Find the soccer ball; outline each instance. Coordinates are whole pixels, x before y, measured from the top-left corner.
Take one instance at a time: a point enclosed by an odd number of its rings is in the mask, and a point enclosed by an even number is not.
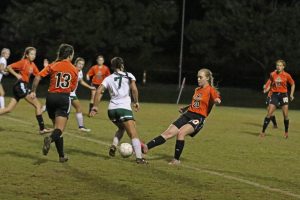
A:
[[[131,144],[127,143],[122,143],[119,148],[119,151],[122,157],[125,158],[130,157],[133,153],[133,148]]]

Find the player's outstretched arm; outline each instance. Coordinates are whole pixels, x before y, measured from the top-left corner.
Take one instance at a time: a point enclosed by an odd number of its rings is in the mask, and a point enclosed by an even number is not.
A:
[[[89,89],[93,90],[97,89],[93,86],[91,86],[85,82],[85,81],[81,79],[80,82],[81,85]]]
[[[32,84],[32,88],[31,91],[30,96],[32,99],[36,98],[36,90],[38,86],[41,79],[41,76],[37,75],[37,77],[36,75]]]
[[[90,117],[92,117],[96,115],[98,111],[98,106],[102,98],[104,91],[105,93],[105,88],[102,84],[97,88],[96,93],[94,99],[94,103],[90,113],[89,114]]]

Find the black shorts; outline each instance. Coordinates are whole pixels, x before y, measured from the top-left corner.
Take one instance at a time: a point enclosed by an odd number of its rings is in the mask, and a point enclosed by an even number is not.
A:
[[[289,104],[289,100],[288,95],[287,93],[274,93],[271,95],[270,104],[272,104],[276,106],[276,107],[280,106],[287,105]]]
[[[187,124],[189,124],[194,128],[194,132],[189,136],[193,137],[201,130],[203,126],[205,121],[205,117],[199,114],[191,112],[188,111],[180,116],[176,121],[172,123],[174,125],[179,129],[183,126]]]
[[[29,94],[30,90],[28,88],[27,83],[20,81],[19,81],[15,83],[13,87],[13,92],[14,98],[18,101],[23,98],[24,98]]]
[[[70,110],[71,102],[70,95],[66,93],[48,93],[46,99],[46,106],[49,118],[53,120],[57,117],[59,116],[68,118],[68,117]]]
[[[267,96],[265,104],[267,105],[265,106],[269,106],[271,99],[271,97],[269,96]]]

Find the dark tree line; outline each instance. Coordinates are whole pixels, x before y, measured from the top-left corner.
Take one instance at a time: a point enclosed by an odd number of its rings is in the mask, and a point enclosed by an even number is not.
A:
[[[10,0],[3,0],[0,10],[0,33],[1,47],[7,46],[11,48],[14,54],[20,55],[25,47],[31,45],[38,48],[38,55],[54,60],[57,47],[62,42],[73,44],[78,55],[82,56],[93,62],[97,54],[101,53],[109,58],[115,55],[123,56],[129,63],[131,70],[140,72],[146,69],[157,75],[157,81],[163,80],[160,76],[168,71],[173,72],[166,80],[177,82],[176,74],[178,62],[182,0],[176,0],[75,0]],[[190,1],[186,0],[186,7],[184,57],[183,70],[186,76],[194,76],[197,69],[202,65],[211,68],[225,84],[230,83],[229,79],[243,80],[245,76],[263,77],[257,80],[265,79],[268,73],[274,68],[274,61],[279,58],[285,59],[288,64],[288,70],[295,74],[299,74],[300,38],[300,2],[291,0],[208,0]],[[155,73],[162,70],[164,73]]]

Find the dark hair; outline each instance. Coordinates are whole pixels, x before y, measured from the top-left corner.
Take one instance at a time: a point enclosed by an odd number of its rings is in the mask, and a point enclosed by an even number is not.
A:
[[[61,44],[59,47],[57,54],[57,58],[56,61],[60,61],[65,59],[72,55],[74,53],[74,49],[73,46],[72,46],[68,44]]]
[[[77,57],[74,63],[75,66],[79,61],[81,61],[85,62],[84,58],[80,57]]]
[[[23,59],[27,58],[25,57],[31,52],[29,51],[34,51],[32,50],[36,51],[36,48],[34,47],[26,47],[22,58]]]
[[[122,58],[120,57],[114,57],[113,59],[112,57],[111,63],[111,67],[113,70],[118,69],[123,70],[124,68],[124,62]]]

